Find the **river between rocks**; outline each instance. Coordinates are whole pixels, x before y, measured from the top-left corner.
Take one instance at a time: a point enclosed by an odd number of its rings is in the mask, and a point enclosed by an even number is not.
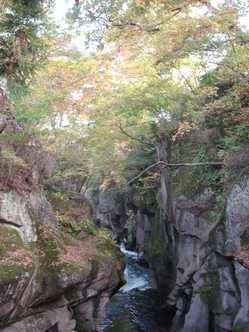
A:
[[[146,267],[139,265],[139,255],[135,252],[126,250],[124,245],[122,244],[120,248],[127,258],[127,264],[124,272],[124,276],[126,283],[119,291],[116,295],[114,295],[107,307],[107,315],[105,320],[102,325],[103,331],[106,332],[166,332],[169,330],[165,326],[165,322],[159,311],[159,296],[157,291],[151,288],[149,281],[150,277],[149,271]]]

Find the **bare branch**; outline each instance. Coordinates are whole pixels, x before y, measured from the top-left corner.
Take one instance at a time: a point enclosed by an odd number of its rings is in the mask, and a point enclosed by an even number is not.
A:
[[[135,177],[129,181],[128,181],[127,185],[129,185],[136,181],[138,179],[143,175],[149,171],[150,170],[159,165],[162,162],[157,162],[149,166],[141,172]]]
[[[122,133],[128,137],[136,141],[137,141],[142,144],[151,146],[155,147],[155,145],[152,141],[146,140],[141,139],[137,137],[135,137],[126,132],[121,125],[122,124],[119,124],[119,128]]]
[[[211,165],[216,166],[221,166],[225,165],[225,163],[221,161],[222,162],[205,162],[189,163],[170,163],[162,162],[166,165],[164,166],[173,167],[180,167],[184,166],[188,167],[199,166],[213,166]]]
[[[138,23],[131,21],[130,22],[116,23],[111,23],[112,27],[117,27],[121,29],[122,29],[128,26],[132,27],[136,27],[137,28],[141,31],[148,32],[148,33],[152,33],[159,32],[160,30],[159,25],[163,24],[161,23],[159,23],[155,26],[147,27],[143,27]]]
[[[168,163],[165,161],[159,161],[151,165],[146,168],[136,176],[130,180],[128,181],[127,185],[130,185],[146,173],[152,169],[157,166],[170,167],[185,167],[204,166],[222,166],[226,164],[223,161],[219,162],[206,162],[188,163]]]
[[[159,32],[161,30],[160,26],[166,22],[160,22],[156,24],[153,26],[143,26],[136,22],[132,21],[123,22],[119,22],[115,23],[113,20],[109,20],[109,23],[110,21],[112,27],[116,27],[122,29],[126,27],[135,27],[142,32],[153,33]],[[173,15],[169,17],[168,21],[169,21],[180,13],[182,10],[181,8],[177,8],[170,11],[174,14]]]

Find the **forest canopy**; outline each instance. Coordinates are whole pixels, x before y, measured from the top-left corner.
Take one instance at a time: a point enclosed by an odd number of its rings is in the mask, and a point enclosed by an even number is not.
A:
[[[11,104],[18,122],[26,128],[28,141],[35,136],[44,147],[55,153],[60,161],[56,176],[81,176],[87,181],[104,184],[115,182],[118,186],[125,187],[131,182],[142,188],[154,188],[159,178],[160,163],[165,162],[164,167],[170,164],[192,164],[191,175],[193,191],[207,185],[222,188],[226,177],[222,168],[215,166],[224,164],[234,152],[243,150],[249,142],[249,110],[248,106],[249,70],[249,35],[247,29],[242,26],[241,19],[247,12],[247,4],[239,1],[224,1],[218,4],[214,1],[202,0],[170,1],[148,0],[107,0],[76,1],[67,14],[67,23],[63,34],[57,30],[52,18],[53,5],[51,1],[33,1],[21,0],[17,1],[1,1],[0,24],[0,73],[7,79],[11,95]],[[74,31],[86,34],[86,47],[84,52],[76,51],[71,42]],[[179,181],[179,172],[186,171],[172,166],[173,183]],[[161,152],[162,141],[166,142],[167,158]],[[21,83],[22,88],[16,89],[16,83]],[[204,163],[201,170],[199,163]]]

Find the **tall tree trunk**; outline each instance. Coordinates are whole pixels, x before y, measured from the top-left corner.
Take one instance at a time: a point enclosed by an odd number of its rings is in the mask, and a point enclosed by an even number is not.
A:
[[[6,127],[7,125],[8,106],[7,101],[7,91],[6,80],[2,77],[0,75],[0,133],[2,133]]]
[[[173,207],[172,194],[171,181],[170,168],[162,163],[160,163],[160,198],[159,202],[160,208],[160,231],[166,248],[165,252],[167,265],[171,267],[171,279],[175,274],[175,263],[177,259],[176,246],[175,220]],[[171,150],[171,142],[170,138],[163,133],[160,133],[159,139],[156,146],[157,154],[157,162],[163,161],[170,164]]]
[[[171,183],[170,168],[166,166],[162,163],[159,163],[160,171],[161,194],[160,207],[164,212],[168,222],[174,224],[174,218],[172,198],[172,192]],[[170,163],[171,151],[171,141],[164,133],[160,133],[160,134],[156,149],[157,151],[157,162],[163,161],[167,164]]]

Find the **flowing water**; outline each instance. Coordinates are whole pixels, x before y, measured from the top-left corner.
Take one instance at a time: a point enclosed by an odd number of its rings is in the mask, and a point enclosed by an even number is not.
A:
[[[124,272],[124,276],[126,283],[112,299],[107,308],[107,317],[102,326],[104,331],[105,332],[158,332],[167,331],[167,329],[163,329],[160,326],[161,318],[158,310],[159,306],[159,299],[157,291],[151,288],[149,284],[149,269],[138,264],[139,256],[136,252],[126,250],[124,245],[122,244],[120,249],[127,256],[127,264]]]

